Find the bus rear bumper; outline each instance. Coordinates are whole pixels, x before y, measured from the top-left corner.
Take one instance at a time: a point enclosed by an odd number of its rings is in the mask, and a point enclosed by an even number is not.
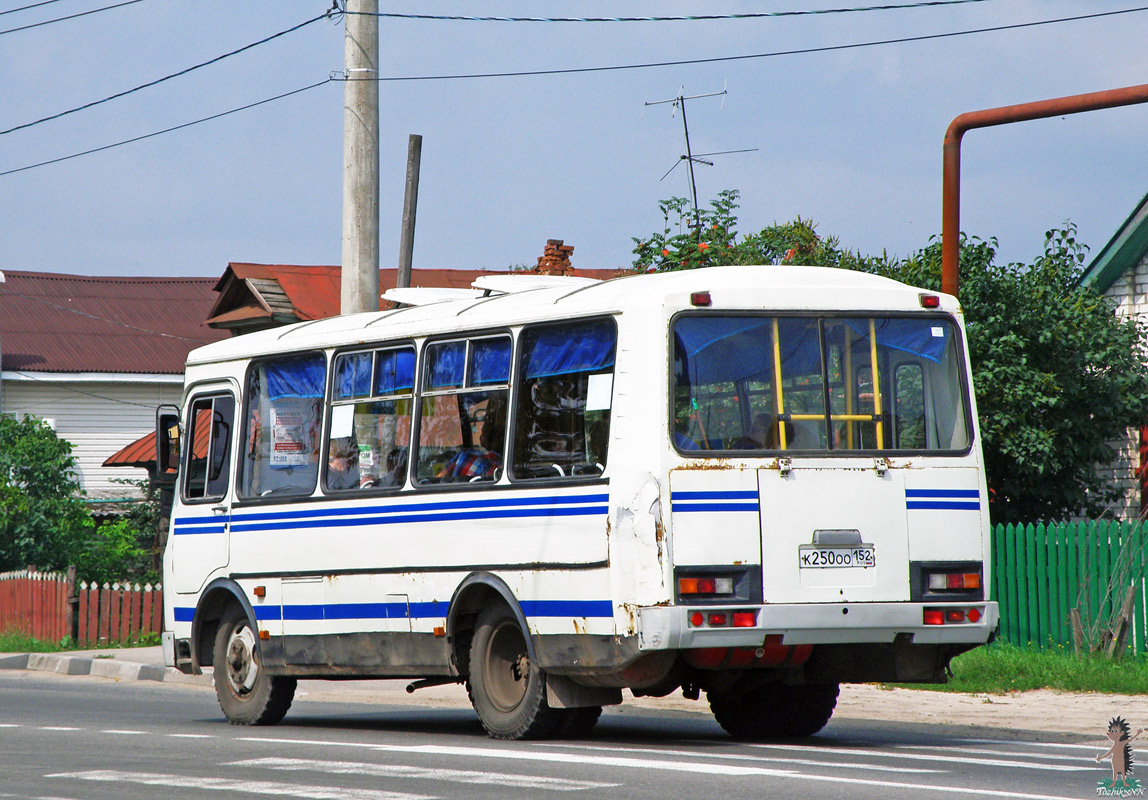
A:
[[[645,651],[719,647],[758,647],[766,636],[782,636],[782,645],[823,644],[887,643],[908,640],[915,644],[985,644],[999,625],[998,603],[984,601],[973,603],[907,603],[776,604],[747,607],[713,606],[663,606],[638,608],[638,650]],[[753,627],[731,627],[734,611],[755,611]],[[936,620],[936,613],[926,616],[926,610],[941,613],[942,624],[926,624],[926,618]],[[711,615],[724,615],[726,624],[711,624]],[[958,611],[965,613],[964,621],[946,621]],[[976,622],[968,621],[969,611],[975,609]]]

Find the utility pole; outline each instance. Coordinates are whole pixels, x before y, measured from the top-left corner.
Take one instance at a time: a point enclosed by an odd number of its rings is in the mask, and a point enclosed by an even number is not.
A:
[[[341,314],[379,310],[379,159],[378,0],[346,0],[345,27],[345,73],[344,149],[341,292]]]
[[[409,140],[405,192],[396,287],[405,288],[410,286],[417,205],[418,188],[421,159],[422,135],[410,134]]]

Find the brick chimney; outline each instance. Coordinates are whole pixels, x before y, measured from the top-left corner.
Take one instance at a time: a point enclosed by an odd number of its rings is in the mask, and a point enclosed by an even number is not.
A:
[[[543,255],[538,258],[537,265],[533,271],[538,274],[551,275],[567,275],[573,273],[573,268],[571,262],[571,255],[574,249],[573,245],[565,245],[562,240],[551,239],[546,242]]]

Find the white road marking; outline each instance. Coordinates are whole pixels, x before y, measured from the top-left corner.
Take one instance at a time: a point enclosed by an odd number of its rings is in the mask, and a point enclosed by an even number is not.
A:
[[[982,738],[971,738],[958,741],[980,744],[992,744],[1009,745],[1013,746],[1022,745],[1030,747],[1046,748],[1089,750],[1093,748],[1093,745],[1087,744],[1050,743],[1040,742],[1029,742],[1014,740]],[[1098,740],[1104,737],[1098,735]]]
[[[132,730],[127,730],[109,729],[100,731],[101,733],[119,735],[145,735],[146,731]]]
[[[808,782],[848,783],[891,789],[910,789],[919,794],[930,793],[953,794],[966,797],[979,796],[1006,798],[1018,800],[1079,800],[1079,797],[1058,796],[957,786],[927,785],[851,777],[847,779],[810,773],[699,762],[595,756],[581,753],[539,752],[528,750],[417,745],[406,746],[337,741],[281,738],[237,737],[236,741],[311,747],[351,747],[383,752],[460,757],[571,763],[586,766],[602,766],[729,776],[763,776],[793,779]],[[904,758],[905,754],[887,754]]]
[[[314,771],[336,774],[349,774],[400,777],[516,787],[565,791],[611,788],[622,784],[562,779],[550,777],[436,768],[427,768],[414,766],[303,759],[273,758],[261,758],[228,763],[224,766],[262,768],[292,771]]]
[[[1045,753],[1027,753],[1019,751],[1006,751],[990,749],[942,746],[900,745],[891,745],[894,749],[921,750],[927,750],[934,753],[943,752],[959,752],[963,753],[1040,759],[1047,760],[1072,761],[1092,761],[1092,757],[1084,755],[1076,756]]]
[[[0,728],[17,728],[22,726],[18,724],[4,723],[0,723]],[[12,796],[10,795],[2,795],[5,796]]]
[[[62,731],[67,732],[74,731],[78,731],[82,730],[81,728],[64,726],[43,726],[39,728],[39,730],[50,731]]]
[[[830,748],[789,745],[752,744],[748,747],[773,750],[799,750],[807,754],[812,751],[824,753],[929,761],[933,762],[973,764],[977,765],[1007,767],[1045,771],[1089,771],[1092,767],[1036,763],[1032,761],[1014,761],[1008,760],[952,757],[941,754],[916,754],[900,752],[884,752],[868,749]]]
[[[275,795],[313,800],[435,800],[429,796],[374,790],[361,790],[322,786],[298,785],[283,783],[149,773],[141,773],[110,770],[94,770],[81,772],[49,774],[44,777],[116,783],[124,783],[203,791],[243,792],[252,794]]]
[[[205,734],[167,734],[168,737],[172,738],[195,739],[210,739],[215,738],[214,736]]]
[[[664,755],[673,755],[715,759],[796,764],[829,769],[867,770],[898,773],[923,774],[939,774],[942,770],[923,768],[896,767],[852,762],[831,762],[823,760],[746,755],[742,754],[727,754],[681,750],[609,746],[609,752],[624,752],[643,753],[651,756]],[[602,746],[562,744],[558,743],[548,744],[544,743],[540,746],[562,747],[571,749],[602,750]]]

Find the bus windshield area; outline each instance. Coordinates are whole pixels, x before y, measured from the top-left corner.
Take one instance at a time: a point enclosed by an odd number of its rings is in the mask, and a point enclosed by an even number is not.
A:
[[[812,317],[752,315],[682,315],[673,325],[673,441],[678,450],[696,458],[708,451],[963,451],[970,445],[969,416],[956,326],[944,317]]]

